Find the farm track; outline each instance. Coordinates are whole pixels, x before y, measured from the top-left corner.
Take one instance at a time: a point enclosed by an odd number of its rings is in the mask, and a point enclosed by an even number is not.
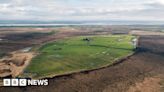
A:
[[[57,77],[49,79],[49,86],[36,86],[20,87],[22,88],[16,87],[2,87],[0,88],[0,92],[52,92],[164,92],[164,62],[164,36],[141,36],[140,38],[139,47],[137,53],[126,60],[125,61],[114,66],[109,67],[93,71],[81,73],[73,74],[65,76]]]

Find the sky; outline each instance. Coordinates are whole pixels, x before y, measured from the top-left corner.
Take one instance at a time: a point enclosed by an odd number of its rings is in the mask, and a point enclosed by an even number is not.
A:
[[[46,21],[57,20],[70,20],[75,21],[88,20],[131,20],[152,21],[164,21],[164,0],[0,0],[0,20],[42,20]]]

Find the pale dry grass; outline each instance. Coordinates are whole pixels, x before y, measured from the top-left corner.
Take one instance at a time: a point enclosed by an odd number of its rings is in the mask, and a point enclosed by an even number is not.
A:
[[[130,34],[135,35],[141,35],[139,36],[148,35],[164,35],[164,32],[155,32],[149,31],[145,31],[139,30],[141,31],[137,30],[134,30],[130,32]]]

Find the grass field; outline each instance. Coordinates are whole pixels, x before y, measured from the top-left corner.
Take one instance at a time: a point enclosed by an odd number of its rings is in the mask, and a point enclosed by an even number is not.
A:
[[[106,66],[111,64],[116,60],[120,58],[124,57],[132,53],[133,53],[133,47],[131,41],[134,37],[129,35],[110,35],[108,36],[83,36],[68,38],[63,40],[59,40],[59,41],[46,44],[40,48],[38,50],[40,54],[33,59],[31,63],[26,69],[25,71],[29,73],[32,73],[34,78],[38,78],[52,76],[64,74],[74,72],[78,72],[78,71],[94,69]],[[84,40],[89,38],[89,41]]]

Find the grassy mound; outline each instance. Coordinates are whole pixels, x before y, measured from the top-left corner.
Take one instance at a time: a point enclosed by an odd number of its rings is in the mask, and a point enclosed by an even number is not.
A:
[[[133,47],[131,43],[133,36],[125,35],[111,35],[107,36],[87,36],[73,37],[68,39],[60,40],[56,42],[49,43],[43,46],[39,49],[40,54],[34,58],[29,66],[27,67],[26,72],[32,73],[36,78],[59,75],[74,72],[78,72],[78,71],[94,69],[109,65],[111,64],[116,60],[123,57],[127,56],[129,54],[133,53]]]

